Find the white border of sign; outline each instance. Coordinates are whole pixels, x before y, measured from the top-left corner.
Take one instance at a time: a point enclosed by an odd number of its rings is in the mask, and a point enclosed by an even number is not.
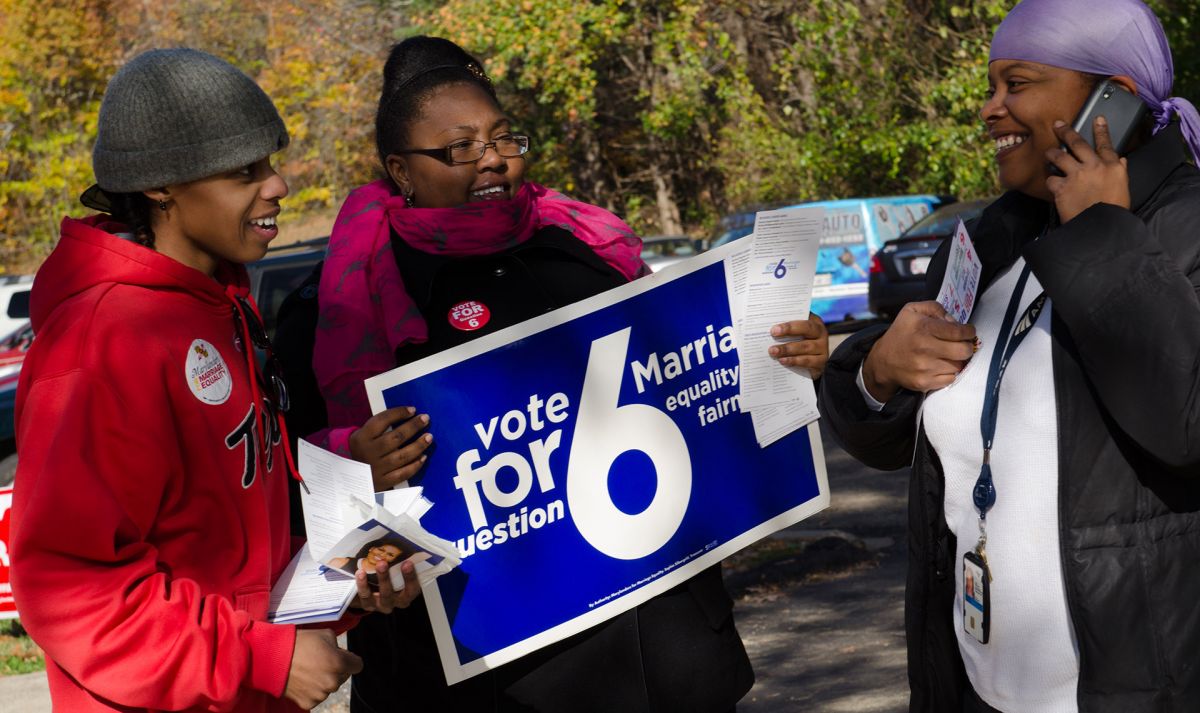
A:
[[[14,490],[12,486],[0,487],[0,497],[5,497],[9,500],[8,505],[5,509],[11,508],[14,495]],[[14,619],[19,617],[19,613],[15,608],[15,600],[14,603],[14,609],[10,611],[4,610],[0,610],[0,620]],[[0,594],[3,598],[12,598],[13,596],[11,589],[11,566],[8,570],[10,579],[2,582],[9,587],[8,591]],[[11,557],[11,548],[8,546],[11,541],[11,530],[8,534],[8,539],[2,543],[6,547],[5,556]],[[0,517],[4,514],[4,510],[0,510]],[[9,518],[10,528],[12,520],[11,514]]]
[[[817,423],[807,426],[818,485],[818,495],[804,504],[768,520],[645,585],[577,617],[524,640],[463,665],[454,656],[457,650],[436,582],[423,591],[447,682],[453,684],[494,668],[604,622],[661,594],[736,552],[777,531],[794,524],[828,507],[830,497],[822,444]],[[383,392],[394,386],[439,370],[586,315],[640,294],[692,272],[721,261],[740,246],[735,242],[665,268],[661,271],[573,304],[366,380],[365,384],[373,414],[386,409]]]

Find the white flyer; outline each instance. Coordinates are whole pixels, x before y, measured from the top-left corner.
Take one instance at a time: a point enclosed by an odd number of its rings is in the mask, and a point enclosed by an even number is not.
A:
[[[757,441],[760,447],[766,447],[819,418],[819,413],[815,403],[802,399],[753,410],[750,413]]]
[[[959,219],[951,244],[946,271],[936,300],[957,322],[965,324],[969,319],[975,303],[982,267],[964,223]]]
[[[754,236],[752,234],[737,242],[737,248],[728,254],[722,262],[726,277],[726,285],[731,315],[735,332],[740,331],[740,326],[745,307],[747,276],[753,244]]]
[[[811,405],[815,414],[816,398],[811,376],[806,370],[782,366],[768,354],[769,347],[778,342],[770,334],[771,327],[782,322],[807,317],[810,308],[813,282],[824,214],[822,208],[800,208],[759,212],[757,216],[740,323],[737,328],[738,349],[741,368],[740,385],[740,403],[743,411],[799,400]]]
[[[362,518],[354,508],[355,499],[369,505],[374,501],[373,481],[369,465],[340,456],[300,439],[297,450],[297,465],[306,487],[301,491],[305,528],[312,557],[318,560],[325,558],[326,554],[346,533],[346,524]]]

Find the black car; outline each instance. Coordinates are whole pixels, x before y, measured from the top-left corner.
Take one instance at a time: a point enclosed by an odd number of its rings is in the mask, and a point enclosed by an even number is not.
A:
[[[324,259],[329,237],[322,237],[297,243],[270,248],[265,257],[247,266],[251,282],[251,292],[262,315],[265,330],[270,337],[274,338],[275,324],[279,309],[285,298],[307,278],[317,264]]]
[[[870,310],[882,318],[891,319],[909,302],[921,300],[925,294],[926,273],[931,259],[943,240],[953,235],[959,219],[966,222],[978,217],[986,206],[995,199],[980,200],[954,203],[937,209],[916,223],[897,238],[886,242],[872,258],[869,273],[868,303]]]

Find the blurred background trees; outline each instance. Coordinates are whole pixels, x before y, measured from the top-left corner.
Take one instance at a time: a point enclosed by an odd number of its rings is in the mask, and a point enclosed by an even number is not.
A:
[[[82,212],[76,196],[91,183],[90,154],[99,102],[108,77],[130,56],[150,47],[189,45],[220,54],[256,78],[276,102],[294,138],[278,162],[292,189],[284,215],[293,222],[332,213],[350,188],[378,175],[371,134],[383,59],[393,42],[421,31],[450,37],[483,59],[517,125],[535,137],[532,178],[617,211],[644,233],[706,233],[720,216],[740,208],[813,199],[918,192],[979,196],[995,191],[990,148],[977,114],[986,93],[986,55],[990,35],[1013,1],[879,0],[441,0],[178,0],[161,4],[135,0],[0,0],[0,266],[27,271],[52,247],[61,215]],[[1153,0],[1175,50],[1178,95],[1200,100],[1200,0]]]

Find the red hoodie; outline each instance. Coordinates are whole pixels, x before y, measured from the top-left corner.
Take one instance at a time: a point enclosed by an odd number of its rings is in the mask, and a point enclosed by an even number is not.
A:
[[[255,404],[259,389],[251,386],[251,363],[234,321],[234,294],[248,295],[244,268],[224,265],[221,283],[172,259],[98,229],[99,220],[63,220],[61,241],[38,273],[31,298],[35,342],[22,369],[15,410],[20,455],[12,520],[12,585],[23,624],[47,653],[49,686],[56,710],[74,713],[135,709],[257,712],[298,710],[281,697],[286,685],[295,637],[294,627],[265,623],[270,587],[289,559],[287,470],[279,440],[261,447],[269,408]]]

